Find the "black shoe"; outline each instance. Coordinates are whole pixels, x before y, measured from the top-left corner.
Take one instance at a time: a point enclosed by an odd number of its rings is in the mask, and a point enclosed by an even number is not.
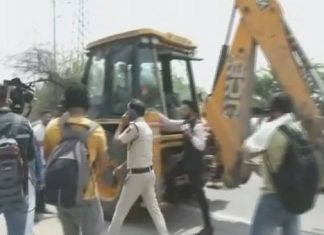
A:
[[[197,235],[213,235],[213,228],[210,226],[203,228],[201,231],[196,234]]]
[[[40,220],[40,214],[36,213],[35,212],[34,221],[36,223],[38,223]]]
[[[40,214],[53,214],[53,212],[52,212],[47,209],[43,209],[41,210],[37,210],[37,213]]]

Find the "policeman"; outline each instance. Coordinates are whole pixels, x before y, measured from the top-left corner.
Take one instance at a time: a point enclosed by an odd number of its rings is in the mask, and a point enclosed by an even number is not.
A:
[[[186,100],[182,102],[181,112],[184,120],[171,120],[161,114],[160,116],[163,131],[171,132],[174,131],[182,131],[184,135],[183,159],[171,170],[167,176],[167,194],[173,201],[177,195],[175,194],[176,190],[174,183],[174,179],[180,172],[186,174],[189,179],[191,188],[196,197],[201,209],[205,226],[197,235],[213,235],[213,230],[209,214],[209,207],[203,189],[204,184],[203,179],[203,152],[206,146],[206,134],[204,126],[198,119],[198,111],[195,105],[192,101]]]
[[[152,131],[144,119],[145,109],[146,111],[145,105],[139,100],[134,99],[128,105],[128,109],[127,114],[123,115],[122,120],[115,134],[114,142],[121,144],[128,144],[127,161],[115,170],[115,175],[127,168],[127,174],[121,194],[118,202],[108,231],[108,235],[116,235],[120,234],[121,227],[123,222],[131,207],[135,202],[139,196],[141,196],[149,212],[160,235],[169,235],[166,224],[158,204],[155,192],[155,175],[152,168],[153,140],[153,136]]]

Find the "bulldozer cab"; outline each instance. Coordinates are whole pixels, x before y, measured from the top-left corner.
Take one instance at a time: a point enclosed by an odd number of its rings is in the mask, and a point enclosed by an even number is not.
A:
[[[189,40],[170,33],[162,33],[148,29],[141,29],[105,38],[89,44],[88,48],[88,53],[89,59],[87,63],[83,81],[86,85],[89,93],[90,101],[90,107],[89,114],[91,118],[99,119],[104,119],[119,118],[126,110],[128,102],[133,98],[138,98],[145,102],[149,110],[153,110],[162,112],[171,118],[179,119],[179,107],[182,100],[187,99],[194,101],[197,105],[197,100],[195,87],[191,64],[196,47]]]

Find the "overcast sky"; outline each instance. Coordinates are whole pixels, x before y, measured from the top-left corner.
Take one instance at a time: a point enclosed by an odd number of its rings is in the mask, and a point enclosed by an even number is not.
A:
[[[89,24],[87,36],[88,41],[114,33],[145,27],[149,27],[164,31],[176,33],[190,38],[199,48],[197,54],[205,60],[195,65],[195,75],[198,80],[198,85],[208,88],[212,82],[217,63],[220,48],[225,38],[233,0],[87,0],[87,9],[86,13]],[[3,67],[5,57],[17,53],[37,43],[52,43],[52,0],[0,0],[0,64],[0,78],[9,78],[13,73]],[[324,6],[324,0],[279,0],[284,10],[284,15],[309,57],[317,62],[324,62],[324,33],[323,28],[324,16],[323,12]],[[75,43],[77,30],[75,22],[77,11],[75,5],[76,0],[57,0],[57,32],[58,44],[68,46]],[[264,62],[261,58],[259,66],[265,66]]]

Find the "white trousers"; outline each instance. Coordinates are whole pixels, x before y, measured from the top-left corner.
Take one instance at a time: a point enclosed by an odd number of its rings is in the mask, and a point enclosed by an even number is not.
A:
[[[141,196],[160,235],[169,235],[164,218],[162,214],[156,197],[155,188],[155,175],[153,171],[149,172],[140,174],[131,174],[127,175],[120,197],[118,202],[110,225],[108,231],[108,235],[119,235],[120,233],[121,227],[130,209],[140,195]]]

